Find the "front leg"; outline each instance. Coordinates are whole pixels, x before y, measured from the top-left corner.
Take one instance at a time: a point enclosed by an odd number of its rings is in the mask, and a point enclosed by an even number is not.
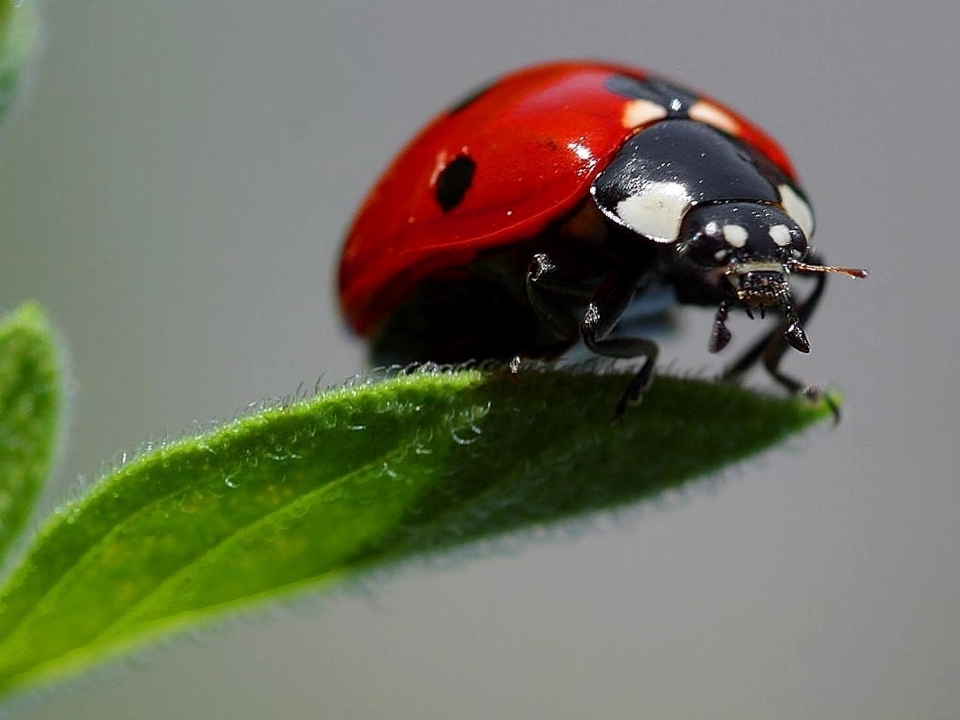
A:
[[[569,278],[563,276],[555,263],[547,254],[537,253],[528,267],[525,284],[528,301],[542,322],[560,339],[571,340],[577,337],[577,323],[570,309],[571,305],[581,304],[589,298],[589,293],[585,293]]]
[[[802,393],[816,398],[817,389],[781,371],[780,365],[784,356],[791,345],[790,338],[795,327],[802,334],[802,330],[818,305],[826,286],[827,278],[826,273],[816,273],[815,286],[806,299],[796,307],[795,317],[788,317],[776,327],[758,340],[732,364],[726,368],[722,376],[724,380],[736,379],[752,367],[758,360],[762,360],[764,366],[773,379],[792,394]],[[812,258],[810,264],[821,264],[820,258]],[[797,274],[812,274],[799,270]],[[804,341],[801,346],[809,347]]]
[[[656,274],[643,262],[626,262],[606,275],[598,288],[590,294],[583,287],[566,279],[548,255],[540,253],[534,257],[526,277],[526,290],[531,305],[546,325],[561,338],[581,337],[588,349],[601,356],[617,358],[645,358],[644,363],[619,400],[616,410],[616,418],[622,417],[629,405],[637,403],[651,383],[659,348],[653,341],[642,338],[608,338],[637,292],[647,286]],[[588,305],[578,326],[570,310],[572,305],[582,305],[585,301]],[[516,357],[510,368],[519,367]]]
[[[609,338],[609,333],[613,330],[638,290],[648,285],[654,274],[649,268],[641,270],[627,266],[613,271],[606,277],[591,299],[580,324],[580,334],[586,346],[593,352],[602,356],[617,358],[645,358],[644,363],[624,392],[616,406],[616,418],[622,418],[628,406],[639,402],[643,393],[651,384],[659,349],[655,342],[644,338]]]
[[[576,278],[569,277],[562,273],[550,256],[544,253],[539,253],[533,256],[525,277],[525,288],[528,301],[539,320],[556,340],[568,347],[575,342],[578,336],[578,327],[577,322],[571,310],[573,306],[582,305],[589,297],[589,292],[584,292]],[[523,358],[519,354],[510,359],[509,368],[512,375],[518,375]]]

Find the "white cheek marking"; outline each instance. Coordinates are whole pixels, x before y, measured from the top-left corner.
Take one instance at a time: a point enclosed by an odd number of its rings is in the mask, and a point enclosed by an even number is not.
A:
[[[805,200],[798,195],[790,185],[782,184],[778,188],[781,197],[781,201],[784,209],[791,218],[799,225],[805,236],[808,240],[812,238],[814,227],[814,222],[812,210]]]
[[[617,204],[616,213],[623,223],[638,233],[657,242],[667,243],[677,241],[683,215],[692,202],[683,185],[671,182],[652,182],[645,185],[641,193],[624,199]]]
[[[713,103],[709,101],[701,99],[696,101],[690,108],[689,115],[691,119],[708,124],[730,135],[736,136],[740,130],[740,125],[731,115]]]
[[[769,228],[769,235],[776,245],[783,247],[791,245],[791,238],[789,230],[786,225],[778,224]]]
[[[748,232],[744,227],[734,224],[728,224],[723,227],[723,236],[727,243],[733,247],[738,248],[744,247],[748,238]]]
[[[631,129],[643,126],[657,120],[664,119],[667,115],[667,110],[662,106],[652,101],[644,99],[636,99],[625,103],[621,120],[622,126],[626,128]]]

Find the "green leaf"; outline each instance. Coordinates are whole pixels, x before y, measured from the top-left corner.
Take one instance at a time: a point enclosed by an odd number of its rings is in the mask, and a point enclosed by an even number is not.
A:
[[[39,23],[33,2],[27,0],[20,2],[13,0],[0,0],[0,121],[4,117],[15,99],[22,82],[23,75],[36,48],[39,32]]]
[[[629,375],[526,371],[517,379],[504,372],[463,371],[454,373],[421,373],[329,392],[315,399],[284,404],[235,421],[213,432],[149,451],[105,477],[86,498],[62,509],[41,533],[28,557],[0,594],[0,689],[7,691],[82,669],[146,639],[297,590],[319,587],[370,567],[643,499],[760,451],[780,439],[830,415],[827,405],[762,396],[735,388],[662,377],[623,423],[612,422],[612,412]]]
[[[55,446],[60,398],[58,387],[56,357],[45,316],[37,306],[28,304],[0,321],[0,561],[4,557],[30,517],[40,490],[49,470]]]

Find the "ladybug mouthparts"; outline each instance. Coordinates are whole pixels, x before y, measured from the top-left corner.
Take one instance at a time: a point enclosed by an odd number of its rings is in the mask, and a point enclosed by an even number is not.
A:
[[[753,310],[757,309],[762,320],[767,308],[775,307],[779,309],[785,321],[784,337],[793,348],[806,354],[810,349],[809,343],[794,305],[787,276],[796,263],[791,263],[790,268],[777,261],[755,262],[746,263],[732,263],[722,271],[735,295],[736,301],[750,318],[754,318]],[[727,345],[732,335],[725,325],[733,297],[723,301],[718,309],[709,346],[710,352],[717,352]]]
[[[739,302],[747,308],[765,308],[775,306],[786,308],[791,304],[790,288],[785,276],[783,266],[777,263],[771,263],[772,268],[759,270],[751,268],[745,272],[743,268],[736,268],[733,274],[728,275],[728,279],[734,287]]]
[[[778,307],[788,325],[783,335],[790,345],[800,352],[807,353],[810,349],[809,342],[794,308],[789,284],[786,277],[784,267],[778,263],[763,263],[763,269],[752,268],[745,273],[743,268],[739,268],[739,274],[728,276],[729,280],[737,277],[736,286],[737,297],[748,316],[753,318],[752,309],[757,308],[762,319],[765,315],[765,309],[769,307]]]
[[[821,273],[843,274],[856,278],[866,277],[868,273],[864,269],[804,263],[797,260],[784,262],[765,260],[756,260],[748,262],[733,262],[720,270],[733,290],[737,301],[749,317],[753,318],[753,309],[759,309],[760,317],[764,317],[766,308],[777,307],[782,313],[786,326],[784,337],[791,346],[800,352],[807,353],[811,348],[794,305],[787,276],[792,272],[799,271],[810,274]],[[730,334],[725,325],[731,300],[724,300],[718,309],[709,348],[716,353],[730,341]]]

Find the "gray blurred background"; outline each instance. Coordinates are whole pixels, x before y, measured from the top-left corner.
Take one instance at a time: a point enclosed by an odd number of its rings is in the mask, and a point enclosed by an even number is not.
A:
[[[390,575],[345,592],[317,596],[163,644],[18,709],[27,718],[698,718],[942,718],[960,717],[960,491],[956,472],[958,396],[956,294],[960,89],[957,79],[960,3],[454,2],[52,2],[45,6],[45,48],[28,101],[6,125],[0,147],[0,308],[34,297],[48,308],[69,345],[74,383],[70,437],[48,505],[76,493],[107,464],[145,440],[178,435],[198,421],[229,418],[248,403],[351,376],[362,368],[362,347],[339,326],[332,280],[341,233],[373,177],[421,121],[466,89],[515,65],[558,56],[606,57],[659,70],[722,98],[772,131],[791,152],[819,213],[818,246],[834,263],[869,267],[874,275],[864,283],[837,278],[809,329],[813,353],[787,359],[790,370],[841,389],[847,400],[845,422],[655,506],[595,522],[558,538]],[[664,357],[682,369],[720,367],[705,351],[710,317],[692,310]],[[731,326],[741,345],[756,327],[737,317]]]

